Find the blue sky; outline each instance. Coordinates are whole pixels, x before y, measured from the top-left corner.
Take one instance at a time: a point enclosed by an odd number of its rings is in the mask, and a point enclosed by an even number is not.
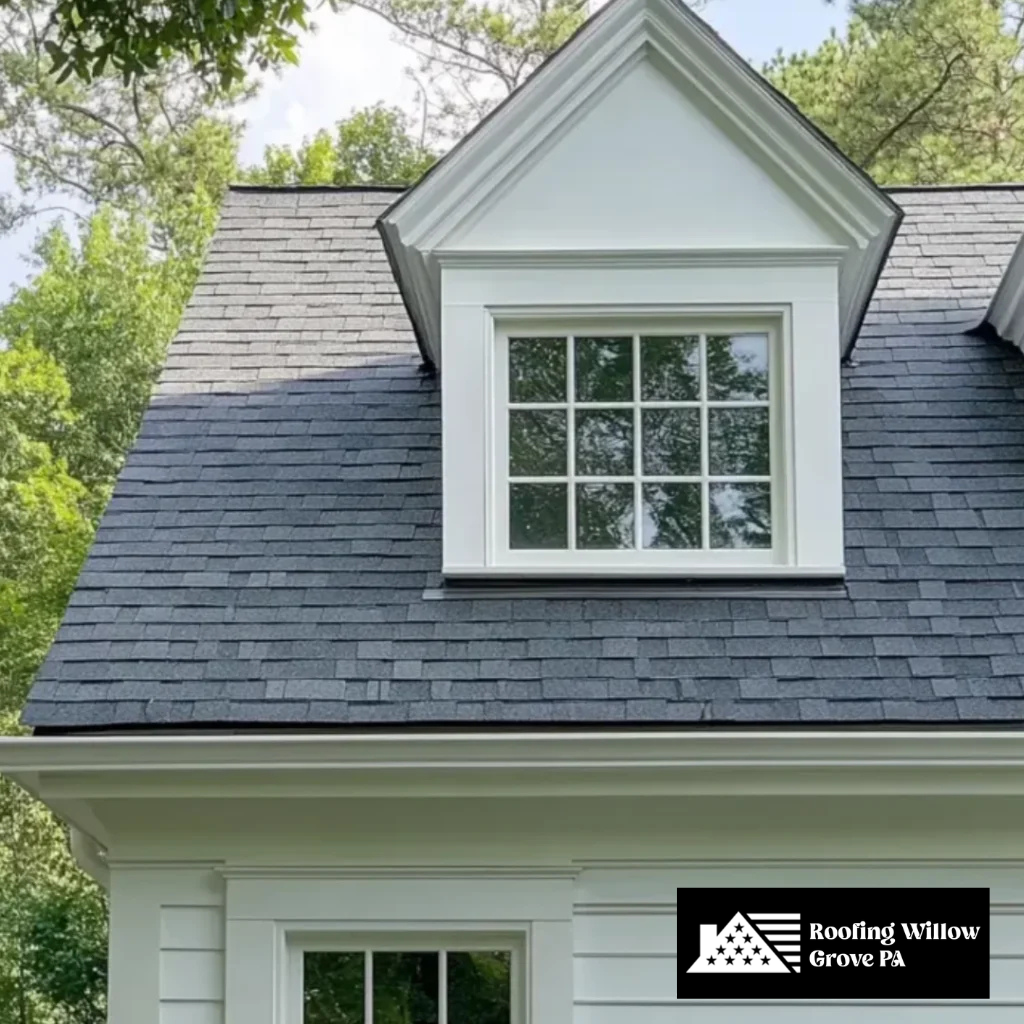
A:
[[[295,142],[357,109],[380,100],[410,108],[415,92],[405,70],[411,59],[382,21],[358,8],[338,15],[321,15],[319,30],[304,41],[301,65],[266,79],[261,94],[243,111],[247,123],[241,158],[250,163],[260,159],[265,144]],[[712,0],[701,13],[738,52],[759,66],[779,49],[789,52],[813,48],[827,35],[831,27],[842,25],[845,0],[829,6],[822,0]],[[22,259],[42,225],[33,222],[17,233],[0,239],[0,297],[6,296],[12,285],[25,281],[31,271]],[[9,187],[12,178],[11,167],[0,160],[0,188]]]

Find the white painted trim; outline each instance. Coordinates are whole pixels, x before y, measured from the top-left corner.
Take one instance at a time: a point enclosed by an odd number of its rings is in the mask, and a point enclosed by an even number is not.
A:
[[[61,799],[71,808],[97,797],[236,797],[284,798],[296,795],[333,795],[382,797],[727,794],[875,794],[1024,795],[1024,733],[1017,731],[819,731],[815,730],[701,731],[654,732],[440,732],[432,734],[247,735],[120,737],[7,737],[0,740],[0,768],[45,801]]]
[[[1011,342],[1019,348],[1024,348],[1024,236],[1016,246],[1001,280],[993,297],[986,315],[986,322],[990,324],[1002,339]]]
[[[69,847],[76,864],[91,878],[105,890],[109,891],[110,883],[110,872],[104,848],[93,838],[85,833],[81,829],[71,826],[69,830]]]
[[[558,267],[701,267],[766,266],[838,266],[845,252],[842,247],[785,247],[773,248],[735,247],[728,249],[671,249],[659,250],[621,249],[587,250],[440,250],[433,255],[442,268],[481,268],[490,269],[524,266]]]

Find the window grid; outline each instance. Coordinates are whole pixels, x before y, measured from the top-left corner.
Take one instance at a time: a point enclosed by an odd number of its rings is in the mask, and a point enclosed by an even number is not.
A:
[[[632,332],[632,401],[578,401],[575,394],[576,334],[567,334],[564,339],[566,350],[566,402],[519,402],[508,399],[508,410],[566,410],[567,474],[546,476],[508,474],[508,484],[567,484],[567,551],[579,550],[577,543],[577,484],[633,484],[634,526],[633,550],[644,551],[643,520],[643,484],[691,483],[701,485],[701,548],[692,550],[714,550],[711,545],[710,490],[714,483],[742,484],[757,483],[772,485],[772,475],[713,475],[710,471],[710,451],[709,412],[715,409],[770,408],[771,399],[750,399],[718,400],[709,398],[708,331],[698,333],[698,370],[699,392],[697,400],[643,400],[642,392],[641,337],[658,337],[659,331]],[[644,409],[698,409],[700,421],[700,476],[681,476],[643,473],[643,413]],[[590,476],[576,474],[576,410],[633,410],[633,476],[604,475]],[[773,345],[768,344],[768,380],[774,379]],[[685,332],[660,332],[671,337]],[[614,336],[626,337],[628,332],[616,332]],[[592,332],[578,337],[593,337]]]

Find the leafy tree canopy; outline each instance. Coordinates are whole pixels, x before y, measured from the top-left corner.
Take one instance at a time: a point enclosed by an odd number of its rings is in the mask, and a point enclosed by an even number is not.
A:
[[[438,158],[423,143],[413,138],[408,117],[398,108],[378,104],[353,113],[348,119],[337,122],[333,133],[323,129],[296,149],[288,146],[267,146],[263,165],[251,168],[244,175],[246,181],[254,184],[277,185],[300,184],[305,185],[404,184],[415,182]]]

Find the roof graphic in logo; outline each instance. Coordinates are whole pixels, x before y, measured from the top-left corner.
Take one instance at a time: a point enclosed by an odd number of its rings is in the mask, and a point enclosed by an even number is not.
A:
[[[686,973],[691,974],[784,974],[800,972],[800,914],[736,913],[726,926],[719,932],[713,924],[700,924],[700,955]]]

